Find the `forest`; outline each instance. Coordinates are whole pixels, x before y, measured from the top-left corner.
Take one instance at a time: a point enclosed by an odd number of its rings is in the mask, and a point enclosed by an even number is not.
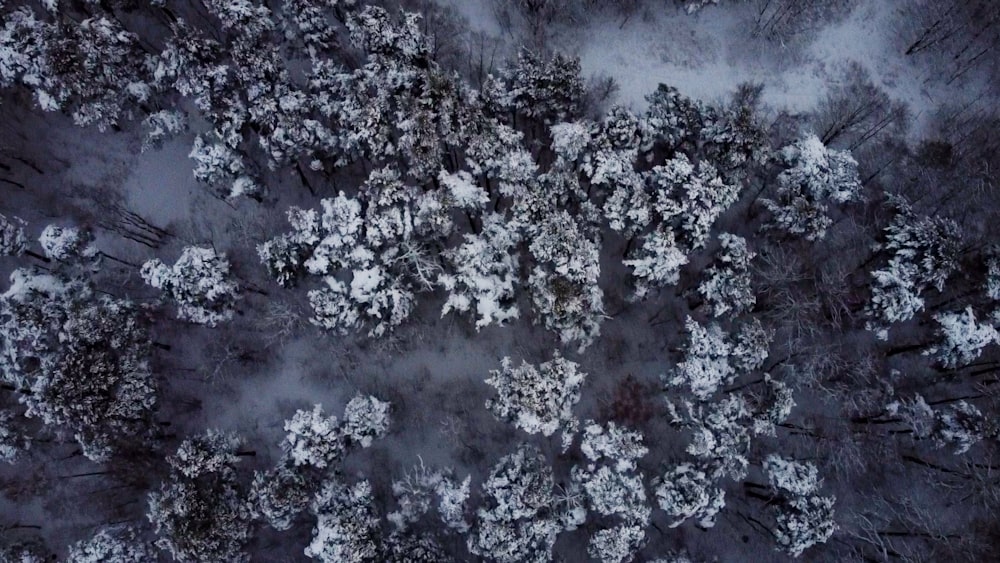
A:
[[[0,563],[281,562],[761,562],[992,561],[1000,546],[1000,4],[979,0],[0,0]]]

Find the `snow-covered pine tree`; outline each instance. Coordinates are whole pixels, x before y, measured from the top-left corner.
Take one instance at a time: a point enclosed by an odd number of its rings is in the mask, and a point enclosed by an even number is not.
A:
[[[915,439],[931,439],[938,448],[953,447],[955,455],[963,454],[989,434],[988,428],[991,424],[976,406],[963,400],[937,409],[932,408],[921,395],[917,394],[912,400],[903,399],[894,401],[886,405],[886,412],[893,417],[898,416],[910,429]]]
[[[684,359],[677,363],[672,373],[664,379],[671,386],[687,386],[698,400],[704,401],[713,395],[721,386],[730,384],[739,374],[751,372],[759,368],[767,357],[771,335],[756,318],[741,326],[735,335],[729,335],[716,323],[711,323],[706,328],[689,316],[684,325],[689,338],[684,350]]]
[[[0,256],[21,256],[27,249],[28,240],[24,232],[24,228],[26,224],[23,220],[17,217],[13,217],[9,219],[4,215],[0,213]]]
[[[833,222],[828,212],[827,201],[840,204],[856,200],[860,197],[861,185],[857,170],[857,163],[848,151],[842,151],[826,148],[816,135],[809,134],[782,149],[780,154],[785,169],[777,176],[778,186],[776,200],[766,199],[762,202],[772,215],[770,227],[812,241],[822,239]]]
[[[250,537],[253,512],[246,494],[238,480],[235,465],[240,459],[237,454],[243,440],[234,435],[209,430],[206,434],[186,439],[178,449],[177,454],[168,458],[172,470],[168,481],[162,484],[159,491],[150,493],[147,516],[154,527],[159,538],[156,545],[169,552],[174,559],[181,562],[220,561],[244,561],[249,558],[243,549]]]
[[[688,252],[703,248],[708,240],[712,228],[717,220],[739,197],[740,185],[726,182],[710,162],[703,160],[695,163],[683,154],[677,154],[665,163],[652,169],[648,178],[652,195],[652,208],[661,222],[671,226],[674,230],[681,246]]]
[[[90,539],[81,540],[70,546],[66,563],[142,563],[155,559],[155,555],[146,543],[140,537],[136,529],[128,526],[118,525],[99,529]]]
[[[106,460],[119,441],[135,437],[148,430],[156,400],[156,390],[149,362],[151,344],[147,330],[132,302],[95,294],[86,283],[21,269],[11,274],[11,286],[0,298],[0,345],[5,350],[0,359],[3,381],[19,390],[18,400],[27,407],[26,416],[39,418],[47,425],[69,429],[81,445],[86,456],[96,461]]]
[[[725,505],[725,492],[719,487],[712,470],[690,463],[682,463],[669,470],[662,476],[654,480],[653,484],[658,505],[671,519],[670,527],[678,527],[690,518],[696,518],[698,527],[705,529],[713,527],[717,515]]]
[[[544,563],[552,560],[552,550],[561,527],[557,519],[552,513],[554,480],[551,468],[543,455],[536,447],[524,444],[517,451],[501,459],[493,468],[483,486],[484,504],[478,509],[476,521],[467,541],[467,547],[472,554],[499,563],[519,563],[523,562]]]
[[[675,87],[660,83],[653,93],[646,96],[648,106],[644,117],[644,121],[649,130],[651,139],[659,149],[669,154],[679,150],[690,151],[698,150],[701,143],[701,134],[711,110],[699,102],[682,95]]]
[[[715,256],[715,263],[706,270],[698,290],[711,309],[713,316],[719,317],[728,313],[739,314],[753,307],[756,302],[756,294],[751,286],[750,263],[756,254],[750,251],[744,238],[726,233],[719,234],[720,247]]]
[[[626,430],[610,422],[604,427],[589,420],[585,427],[581,450],[589,462],[584,465],[574,466],[571,473],[573,481],[580,487],[586,499],[586,506],[600,518],[610,518],[614,525],[600,529],[592,534],[588,546],[588,555],[605,563],[618,563],[630,561],[646,541],[645,530],[649,524],[651,510],[648,504],[642,476],[636,469],[636,461],[648,453],[648,449],[642,443],[642,435],[638,432]]]
[[[747,458],[753,430],[753,414],[747,401],[742,395],[734,393],[726,396],[715,402],[694,404],[688,401],[683,401],[684,413],[671,404],[673,423],[691,429],[692,439],[686,450],[691,455],[702,460],[703,465],[713,467],[713,477],[726,475],[735,480],[745,478],[750,460]]]
[[[43,70],[42,74],[30,76],[30,86],[34,88],[37,101],[44,111],[63,110],[70,114],[77,125],[83,126],[96,125],[100,131],[116,126],[121,119],[131,117],[137,105],[148,100],[150,93],[141,63],[143,59],[137,36],[123,29],[118,21],[104,17],[90,17],[77,22],[67,19],[51,24],[43,24],[41,28],[43,37],[41,53],[43,60],[36,69]]]
[[[265,190],[255,177],[255,173],[245,157],[225,143],[204,135],[197,135],[189,156],[195,163],[193,173],[197,180],[211,187],[220,198],[233,199],[243,196],[260,201],[265,194]]]
[[[885,230],[886,240],[879,249],[889,251],[891,255],[886,266],[872,272],[872,294],[865,311],[869,318],[866,327],[875,332],[879,339],[887,340],[889,324],[908,320],[924,308],[923,292],[931,286],[942,292],[946,280],[958,267],[958,258],[961,241],[961,231],[954,221],[941,217],[918,216],[908,202],[898,197],[891,197],[890,204],[895,208],[896,214]]]
[[[390,404],[371,396],[364,396],[359,393],[349,401],[345,408],[341,430],[347,446],[358,444],[363,448],[369,448],[374,440],[382,437],[387,433],[390,423]]]
[[[775,454],[769,454],[765,459],[762,465],[769,484],[780,500],[772,509],[775,513],[776,527],[772,530],[779,548],[793,557],[798,557],[807,549],[818,543],[825,543],[839,527],[834,518],[833,506],[836,500],[834,496],[822,497],[817,495],[822,484],[817,468],[810,462],[801,462],[784,458]]]
[[[520,240],[520,234],[508,226],[502,216],[494,213],[483,217],[481,233],[463,235],[464,241],[460,246],[444,251],[444,257],[449,265],[437,280],[449,294],[442,310],[442,316],[454,311],[462,313],[475,312],[477,330],[491,324],[502,324],[520,315],[515,302],[515,289],[518,282],[518,259],[515,249]]]
[[[255,472],[249,495],[255,513],[278,531],[288,530],[292,525],[294,518],[308,508],[313,495],[313,486],[308,477],[300,471],[283,463],[265,472]]]
[[[585,89],[579,59],[557,53],[547,59],[523,48],[519,53],[515,64],[507,66],[501,73],[484,87],[484,95],[488,97],[488,103],[498,110],[524,116],[546,124],[571,120],[582,112]]]
[[[63,262],[77,262],[84,263],[96,260],[100,253],[94,242],[94,236],[88,229],[76,227],[61,226],[50,224],[45,227],[39,237],[39,243],[45,256],[52,260]]]
[[[600,276],[599,251],[597,243],[587,238],[575,219],[565,211],[560,211],[544,222],[530,241],[529,249],[535,263],[528,280],[528,287],[536,315],[536,322],[540,322],[548,329],[556,332],[563,344],[578,343],[581,350],[585,348],[599,335],[601,322],[603,318],[603,293],[597,282]]]
[[[561,430],[564,451],[568,448],[579,423],[572,411],[574,406],[580,400],[580,389],[586,377],[585,373],[580,372],[578,364],[565,359],[557,354],[553,359],[536,367],[523,361],[520,367],[514,367],[509,357],[502,358],[500,370],[491,370],[491,377],[484,381],[497,390],[498,395],[487,400],[486,406],[498,419],[508,422],[529,434],[540,434],[550,436]]]
[[[188,246],[184,248],[176,263],[172,266],[168,266],[158,259],[151,259],[143,264],[140,274],[147,284],[164,292],[165,296],[176,303],[178,318],[195,323],[213,327],[232,318],[235,312],[235,305],[240,296],[239,285],[231,279],[229,262],[224,254],[219,254],[211,247]]]
[[[327,563],[374,563],[382,560],[380,521],[375,512],[372,490],[368,481],[361,481],[353,485],[347,485],[331,478],[312,502],[311,509],[317,518],[312,540],[305,550],[305,556]]]
[[[964,366],[972,362],[980,356],[985,348],[991,344],[1000,344],[1000,333],[988,322],[979,323],[976,319],[971,305],[962,312],[957,313],[951,312],[937,314],[933,317],[939,326],[937,331],[939,342],[931,347],[924,351],[924,355],[933,355],[944,367],[953,368]]]
[[[642,244],[632,255],[632,259],[624,260],[623,264],[633,269],[633,276],[635,280],[635,287],[632,299],[639,300],[645,298],[652,290],[676,284],[680,276],[680,269],[690,261],[686,254],[677,243],[674,233],[671,229],[661,226],[644,236]]]
[[[316,404],[312,411],[298,410],[292,418],[286,421],[284,427],[286,435],[281,445],[284,455],[294,467],[305,466],[323,469],[335,464],[342,456],[346,447],[342,429],[336,416],[324,416],[321,405]]]
[[[817,544],[827,542],[839,527],[834,518],[835,497],[807,496],[793,498],[776,513],[776,527],[773,531],[778,546],[789,555],[797,558],[807,549]]]

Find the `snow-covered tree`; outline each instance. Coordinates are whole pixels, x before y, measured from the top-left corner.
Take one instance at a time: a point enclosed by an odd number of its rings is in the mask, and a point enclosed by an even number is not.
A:
[[[498,419],[510,422],[516,427],[530,434],[540,433],[545,436],[550,436],[560,429],[563,433],[563,449],[567,449],[579,424],[573,413],[573,408],[580,398],[580,389],[587,375],[578,370],[578,364],[558,356],[536,367],[523,361],[521,367],[514,367],[509,357],[503,358],[500,370],[491,370],[491,377],[484,381],[497,390],[498,396],[487,400],[486,406]]]
[[[971,304],[963,313],[943,313],[933,316],[939,325],[938,329],[939,343],[924,351],[924,355],[932,355],[946,367],[953,368],[969,364],[981,355],[983,349],[991,344],[1000,344],[1000,332],[990,324],[977,322]]]
[[[728,313],[738,314],[751,308],[756,302],[756,295],[751,285],[750,262],[757,255],[748,249],[746,240],[738,236],[725,233],[719,235],[720,247],[715,258],[716,262],[705,271],[705,277],[697,289],[710,307],[714,316],[719,317]]]
[[[550,128],[551,140],[551,148],[561,166],[571,166],[577,161],[589,153],[588,146],[591,141],[591,127],[587,120],[554,123]]]
[[[65,262],[71,262],[75,261],[86,262],[94,260],[100,252],[94,243],[94,236],[89,230],[73,227],[62,227],[55,225],[47,225],[39,237],[39,242],[46,257],[50,259]]]
[[[27,248],[28,240],[24,232],[24,228],[26,224],[23,220],[17,217],[8,218],[0,213],[0,256],[19,256],[24,253]]]
[[[312,495],[311,485],[308,478],[301,472],[284,465],[280,465],[266,472],[256,472],[251,486],[250,497],[255,512],[277,530],[282,531],[290,528],[295,517],[309,507]]]
[[[177,110],[161,110],[150,114],[141,122],[146,131],[141,150],[146,151],[157,148],[169,139],[185,131],[187,127],[187,121],[185,115]]]
[[[307,466],[323,469],[333,464],[340,459],[344,452],[345,446],[342,429],[335,415],[327,417],[323,413],[321,405],[317,404],[312,411],[298,410],[291,420],[286,421],[284,427],[286,434],[281,446],[286,458],[290,460],[293,466]]]
[[[436,175],[441,188],[420,195],[417,199],[417,211],[414,225],[423,233],[449,235],[455,227],[452,218],[454,211],[461,210],[469,214],[482,210],[490,200],[488,192],[476,184],[471,174],[464,170],[452,173],[442,170]]]
[[[346,448],[356,445],[366,448],[370,446],[373,440],[385,436],[390,422],[390,404],[374,397],[358,394],[346,404],[342,423],[336,417],[324,415],[321,405],[317,404],[311,411],[298,410],[293,417],[285,422],[286,435],[281,445],[285,458],[292,467],[306,467],[325,469],[332,466],[344,455]]]
[[[772,227],[811,241],[822,239],[833,221],[828,214],[827,200],[840,204],[858,199],[861,188],[856,162],[849,152],[826,148],[816,135],[810,134],[783,148],[780,154],[785,168],[778,176],[778,187],[776,200],[766,199],[761,202],[772,214]]]
[[[351,263],[351,253],[360,242],[362,222],[360,202],[353,198],[349,198],[342,192],[335,198],[322,200],[323,213],[322,218],[316,210],[304,210],[293,206],[287,212],[287,218],[294,231],[274,238],[258,246],[258,256],[278,283],[285,287],[293,287],[303,273],[324,274],[337,268],[348,267]]]
[[[149,495],[148,517],[160,538],[156,543],[160,548],[169,551],[174,559],[181,562],[214,561],[244,561],[248,559],[243,549],[250,536],[253,510],[237,480],[234,464],[240,459],[237,453],[242,441],[233,435],[209,431],[204,435],[185,440],[178,449],[177,455],[167,458],[173,470],[168,482],[162,484],[160,490]]]
[[[465,516],[470,490],[471,476],[458,483],[450,469],[432,471],[426,467],[421,459],[419,464],[406,474],[402,480],[394,481],[392,487],[393,493],[400,508],[387,517],[394,525],[397,531],[401,532],[406,530],[434,507],[441,521],[449,529],[463,534],[470,528]]]
[[[353,44],[361,48],[380,63],[388,63],[411,62],[427,54],[427,45],[419,25],[421,16],[414,12],[403,12],[399,22],[394,21],[386,10],[379,6],[365,6],[358,12],[352,14],[347,23]]]
[[[538,166],[531,154],[525,146],[523,134],[510,126],[487,119],[471,136],[466,145],[466,163],[471,173],[477,176],[481,175],[496,183],[496,190],[501,196],[514,197],[523,195],[529,183],[533,181],[538,172]]]
[[[921,294],[930,286],[942,292],[946,280],[958,267],[961,234],[958,225],[950,219],[939,217],[918,216],[906,200],[894,197],[889,201],[896,208],[896,215],[885,230],[887,240],[879,247],[892,253],[888,263],[884,268],[873,271],[872,295],[866,309],[869,319],[867,327],[884,341],[888,336],[888,324],[909,320],[925,306]]]
[[[312,502],[311,509],[317,518],[312,540],[305,550],[305,556],[327,563],[359,563],[380,561],[380,522],[375,512],[371,487],[367,481],[361,481],[351,486],[330,479]]]
[[[689,316],[685,323],[685,329],[688,334],[688,341],[684,351],[684,359],[677,363],[671,374],[665,379],[668,384],[674,386],[687,386],[698,400],[706,400],[722,386],[730,384],[741,373],[750,372],[760,367],[766,358],[771,335],[754,319],[740,328],[734,338],[726,334],[716,322],[704,327]]]
[[[677,527],[690,518],[696,518],[698,526],[706,529],[714,526],[716,516],[725,505],[725,492],[718,485],[710,470],[688,463],[682,463],[669,470],[660,478],[654,479],[655,494],[658,505],[671,519],[670,527]]]
[[[40,538],[34,537],[28,537],[30,538],[13,541],[7,541],[0,545],[0,561],[15,563],[46,563],[55,560],[56,556],[52,551]]]
[[[644,545],[646,538],[646,523],[641,522],[637,524],[621,524],[617,526],[596,531],[591,537],[588,544],[588,555],[593,558],[606,563],[620,563],[632,561],[637,550]]]
[[[141,539],[135,529],[127,526],[116,526],[101,529],[90,538],[77,542],[70,547],[67,559],[67,563],[142,563],[155,559],[155,555],[149,548],[146,542]]]
[[[888,415],[900,417],[905,424],[910,427],[914,437],[918,439],[931,439],[937,447],[953,446],[957,455],[965,453],[974,445],[983,439],[986,431],[987,419],[977,407],[965,400],[934,410],[919,393],[911,400],[900,400],[889,403],[886,408]]]
[[[614,422],[609,420],[605,427],[590,420],[585,425],[581,445],[581,451],[588,460],[595,462],[603,460],[612,463],[616,471],[622,472],[635,471],[637,460],[645,456],[650,450],[642,443],[643,439],[642,434],[619,426]]]
[[[91,17],[78,22],[64,20],[43,26],[41,54],[44,60],[36,69],[43,73],[23,76],[21,80],[34,89],[37,102],[45,111],[65,110],[72,116],[75,123],[81,126],[95,125],[101,130],[117,125],[120,119],[130,117],[136,104],[147,101],[150,91],[144,80],[141,63],[142,59],[137,36],[124,30],[116,20],[103,17]]]
[[[600,333],[600,325],[603,318],[603,293],[598,284],[600,274],[599,251],[598,245],[584,235],[574,218],[565,211],[561,211],[541,224],[538,233],[531,237],[529,249],[536,262],[528,280],[528,287],[537,317],[545,327],[558,333],[563,344],[577,342],[581,350],[587,347]]]
[[[806,549],[820,543],[825,543],[838,528],[834,516],[835,497],[808,496],[792,498],[785,506],[780,509],[776,516],[777,527],[772,531],[780,548],[793,557],[799,557]]]
[[[398,171],[389,166],[372,172],[356,197],[348,197],[342,191],[337,197],[321,200],[322,212],[292,208],[287,215],[295,230],[258,246],[259,256],[282,285],[292,285],[304,271],[322,278],[324,287],[309,291],[308,296],[314,312],[312,323],[332,331],[345,332],[368,324],[370,336],[381,336],[403,322],[412,313],[416,291],[433,289],[441,266],[429,256],[429,247],[440,243],[445,234],[434,229],[424,229],[418,218],[420,197],[417,189],[404,183]]]
[[[759,83],[744,83],[739,85],[733,94],[729,104],[712,112],[701,134],[707,155],[726,176],[738,179],[746,178],[755,166],[767,162],[771,149],[766,125],[760,117],[759,109],[763,85]]]
[[[688,343],[685,350],[685,359],[677,364],[673,373],[667,381],[671,385],[678,386],[683,385],[688,386],[693,394],[700,400],[706,400],[717,391],[720,386],[729,384],[736,376],[735,368],[729,362],[731,347],[726,335],[719,325],[713,323],[706,328],[689,316],[685,323],[685,329],[688,334]]]
[[[691,150],[697,149],[700,144],[701,134],[709,109],[699,102],[683,96],[676,88],[661,83],[653,93],[646,96],[648,105],[644,118],[652,139],[670,153],[680,149]]]
[[[374,397],[358,394],[348,402],[345,409],[342,427],[342,433],[347,440],[348,444],[358,444],[364,448],[369,448],[374,439],[383,437],[388,430],[390,422],[390,404]]]
[[[785,421],[796,405],[792,391],[785,383],[765,373],[763,379],[763,387],[749,394],[748,403],[753,414],[752,426],[754,434],[770,436],[776,436],[776,425]]]
[[[610,563],[629,562],[645,542],[645,529],[648,525],[651,510],[648,505],[642,475],[636,471],[636,461],[647,453],[648,449],[642,443],[641,433],[619,429],[612,421],[604,428],[590,420],[586,426],[581,450],[588,460],[588,464],[574,466],[571,473],[573,481],[583,493],[588,509],[603,518],[613,518],[616,525],[592,533],[588,546],[588,553],[591,557]]]
[[[484,217],[481,233],[477,234],[464,234],[464,243],[456,248],[445,251],[444,256],[449,266],[439,277],[439,282],[449,294],[442,310],[442,316],[452,311],[464,312],[475,311],[477,330],[491,324],[502,324],[511,319],[518,318],[519,312],[514,302],[518,268],[517,255],[513,252],[520,239],[520,235],[506,223],[502,216],[494,214]]]
[[[834,509],[835,497],[816,496],[822,484],[816,467],[812,463],[795,461],[771,453],[764,460],[762,466],[777,503],[772,505],[772,509],[775,513],[776,526],[772,531],[780,549],[794,557],[799,557],[804,550],[818,543],[825,543],[838,528],[834,518]]]
[[[634,299],[643,299],[653,289],[669,286],[678,282],[681,268],[688,263],[687,255],[677,244],[672,230],[660,227],[643,237],[643,243],[630,259],[622,261],[624,265],[633,268],[633,275],[635,282]]]
[[[17,270],[11,276],[11,286],[0,298],[0,367],[3,381],[19,390],[18,400],[27,407],[26,416],[39,418],[44,424],[69,429],[83,447],[85,456],[97,461],[105,461],[119,441],[140,434],[148,429],[156,398],[155,386],[149,363],[150,342],[147,330],[131,302],[95,295],[87,284],[26,270]]]
[[[432,532],[406,531],[408,532],[393,532],[383,541],[384,561],[394,563],[435,563],[449,560],[449,556],[436,535]]]
[[[544,563],[552,560],[552,550],[561,526],[552,512],[554,482],[552,472],[542,453],[535,446],[521,445],[516,452],[501,459],[493,468],[483,486],[484,504],[477,512],[476,522],[468,538],[467,547],[472,554],[500,563],[538,562]]]
[[[176,263],[172,266],[168,266],[158,259],[151,259],[143,264],[140,274],[147,284],[164,292],[166,296],[177,304],[178,318],[199,324],[214,326],[221,322],[231,319],[235,312],[235,304],[239,297],[239,285],[230,278],[230,265],[224,254],[220,254],[210,247],[189,246],[184,248]]]
[[[196,179],[212,187],[221,198],[232,199],[243,196],[259,200],[263,197],[265,189],[254,177],[252,170],[248,169],[245,158],[224,143],[209,139],[201,135],[197,135],[189,156],[195,163],[193,172]]]
[[[683,154],[678,154],[664,164],[655,167],[650,171],[649,180],[653,195],[652,208],[663,223],[674,226],[680,245],[687,251],[702,249],[705,245],[715,222],[739,197],[740,185],[727,183],[718,173],[717,169],[704,159],[695,164]]]
[[[24,83],[33,88],[41,86],[42,79],[50,73],[44,51],[46,43],[45,33],[48,24],[38,18],[36,12],[27,6],[19,6],[5,11],[3,25],[0,29],[0,44],[4,49],[4,55],[0,60],[0,87],[7,88],[19,83]],[[50,95],[39,87],[35,92],[36,100],[40,106],[50,109],[56,109]]]
[[[490,102],[501,109],[518,113],[545,123],[562,122],[578,116],[581,112],[585,91],[579,59],[556,54],[547,59],[523,49],[518,54],[516,64],[506,67],[499,77],[483,87]]]
[[[281,4],[282,9],[279,15],[279,19],[286,38],[292,39],[301,42],[310,58],[315,59],[337,44],[337,29],[334,23],[343,9],[352,7],[356,4],[355,0],[283,0]]]
[[[746,476],[749,461],[747,457],[752,434],[755,430],[753,422],[753,413],[747,400],[741,394],[730,394],[715,402],[695,404],[687,401],[683,402],[683,412],[671,405],[673,423],[689,428],[692,432],[692,439],[686,450],[689,454],[702,460],[705,465],[717,468],[718,475],[728,475],[734,479],[741,479]]]
[[[223,29],[254,37],[258,37],[275,26],[271,18],[271,12],[266,6],[256,5],[249,1],[239,0],[234,1],[224,0],[206,0],[205,5],[209,12],[217,17]]]
[[[782,457],[775,454],[769,454],[763,462],[763,469],[772,488],[791,495],[802,497],[816,493],[822,485],[822,481],[819,477],[816,466],[808,462],[804,463]]]
[[[985,286],[987,296],[994,301],[1000,301],[1000,256],[992,256],[987,261],[987,278]]]

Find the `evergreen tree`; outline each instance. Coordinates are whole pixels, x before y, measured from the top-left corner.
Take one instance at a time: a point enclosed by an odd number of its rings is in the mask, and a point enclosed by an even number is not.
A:
[[[243,549],[250,537],[253,512],[247,497],[238,479],[235,466],[240,459],[237,454],[243,440],[233,435],[210,431],[205,434],[185,440],[178,449],[177,454],[168,458],[172,470],[169,480],[161,485],[160,490],[149,495],[148,517],[160,538],[156,543],[160,548],[169,551],[174,560],[183,562],[192,561],[245,561],[249,558]]]
[[[230,279],[230,265],[224,254],[218,254],[212,247],[185,247],[174,266],[168,266],[156,258],[143,263],[140,274],[145,282],[155,288],[162,290],[167,297],[177,303],[178,318],[213,327],[220,322],[230,320],[235,312],[235,304],[239,297],[239,286]]]
[[[39,418],[48,426],[63,427],[71,431],[89,458],[99,461],[107,459],[118,441],[139,435],[148,430],[156,400],[156,391],[149,363],[151,345],[146,328],[131,302],[95,295],[86,283],[62,279],[54,275],[18,270],[11,275],[11,287],[0,298],[0,341],[5,351],[0,360],[4,381],[20,391],[17,399],[27,407],[26,416]]]
[[[485,381],[497,390],[498,396],[487,401],[486,406],[497,418],[509,422],[529,434],[539,434],[550,436],[560,429],[563,433],[563,450],[568,449],[579,423],[571,411],[580,398],[580,389],[587,375],[578,371],[578,365],[557,355],[553,359],[536,367],[523,361],[521,367],[513,367],[509,357],[503,358],[500,370],[491,370],[491,377]]]
[[[332,480],[327,482],[312,503],[311,509],[318,518],[311,543],[305,549],[305,556],[327,563],[357,563],[381,561],[380,523],[375,513],[371,487],[366,480],[351,486]]]
[[[553,497],[552,490],[554,484],[552,472],[541,452],[531,445],[521,445],[516,452],[504,457],[495,465],[483,486],[484,504],[477,512],[476,523],[468,539],[468,549],[473,554],[498,563],[533,562],[543,563],[552,560],[552,549],[561,527],[552,512]]]

